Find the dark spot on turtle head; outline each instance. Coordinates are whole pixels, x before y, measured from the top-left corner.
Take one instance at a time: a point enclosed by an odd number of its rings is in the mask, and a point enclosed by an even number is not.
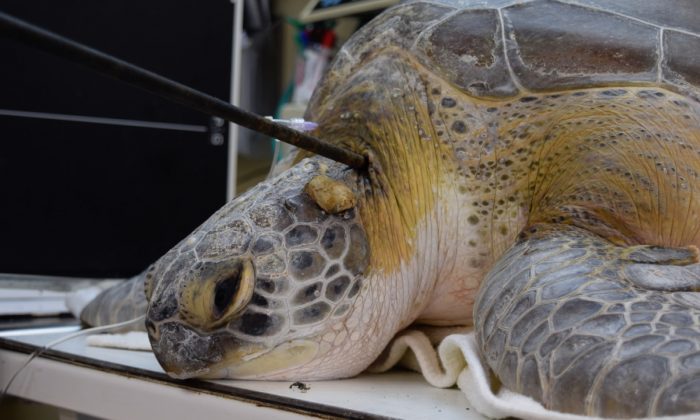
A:
[[[609,90],[605,90],[600,93],[603,96],[614,97],[623,95],[627,93],[627,91],[623,89],[607,89]]]
[[[478,216],[474,215],[470,215],[467,219],[467,220],[470,224],[474,225],[478,224],[479,220]]]
[[[255,293],[252,297],[251,302],[253,305],[264,308],[268,307],[269,303],[267,299],[259,294]]]
[[[346,290],[350,282],[349,276],[340,276],[330,282],[327,286],[325,296],[330,300],[335,302],[339,300],[342,296]]]
[[[456,106],[456,100],[450,97],[443,97],[441,101],[441,105],[446,108],[451,108]]]
[[[311,266],[313,262],[313,259],[310,253],[306,252],[295,254],[297,258],[293,258],[293,266],[299,270],[303,270]]]
[[[348,298],[352,298],[356,296],[359,292],[361,288],[362,284],[362,278],[357,278],[354,283],[348,294]]]
[[[285,241],[287,246],[291,247],[310,243],[316,240],[318,234],[316,230],[312,227],[305,225],[299,225],[291,229],[285,236]]]
[[[276,289],[274,280],[268,279],[258,278],[256,284],[257,288],[264,291],[268,293],[273,293]]]
[[[467,127],[465,123],[462,121],[457,120],[459,121],[452,122],[454,123],[451,126],[451,130],[457,133],[464,133],[467,131]]]
[[[295,296],[292,301],[295,304],[302,304],[310,302],[317,299],[319,297],[322,287],[322,282],[317,282],[313,284],[303,288],[297,292]]]
[[[256,255],[262,255],[266,254],[270,252],[274,249],[274,244],[271,238],[261,237],[255,243],[252,248],[253,253]]]
[[[326,278],[330,278],[337,273],[338,273],[340,268],[338,264],[333,264],[327,271],[325,275]]]
[[[324,267],[325,262],[322,256],[316,252],[312,251],[301,251],[293,253],[290,258],[290,272],[296,279],[301,280],[309,279],[314,277],[321,273]]]
[[[347,304],[343,304],[338,307],[333,314],[333,316],[340,316],[346,313],[350,309],[350,305],[346,303]]]
[[[341,256],[345,248],[345,231],[343,227],[339,225],[335,225],[326,229],[321,239],[321,244],[328,255],[332,258],[337,258]]]
[[[298,310],[294,312],[293,317],[294,323],[298,325],[308,324],[317,322],[323,320],[330,311],[331,307],[327,303],[323,302],[318,302]]]
[[[520,103],[521,102],[525,103],[534,101],[538,99],[537,97],[532,96],[528,96],[520,99]]]
[[[274,315],[268,315],[256,312],[246,312],[239,319],[239,330],[245,334],[253,336],[260,336],[268,334],[272,334],[278,330],[280,322]]]
[[[656,99],[657,97],[661,97],[666,96],[662,93],[657,91],[649,90],[642,90],[637,92],[637,96],[641,98],[648,99]]]

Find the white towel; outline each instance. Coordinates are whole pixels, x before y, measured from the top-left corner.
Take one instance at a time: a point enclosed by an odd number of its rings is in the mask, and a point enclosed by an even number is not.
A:
[[[100,334],[88,336],[86,342],[88,346],[99,347],[104,347],[131,350],[151,351],[151,345],[147,333],[133,331],[128,333],[118,334]]]
[[[542,405],[530,398],[508,390],[503,387],[497,393],[493,392],[489,379],[478,355],[478,349],[473,332],[452,334],[442,339],[436,351],[431,343],[430,332],[414,330],[406,330],[394,339],[378,362],[369,369],[374,372],[386,371],[398,363],[420,372],[431,385],[438,387],[449,387],[456,384],[463,392],[475,410],[488,417],[495,418],[515,417],[527,420],[587,420],[596,419],[595,417],[567,414],[545,409]],[[699,420],[700,413],[691,415],[658,417],[651,418],[657,420]]]

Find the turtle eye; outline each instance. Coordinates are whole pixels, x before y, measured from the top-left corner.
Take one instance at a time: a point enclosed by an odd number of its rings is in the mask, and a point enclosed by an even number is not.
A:
[[[230,276],[219,282],[217,284],[215,288],[214,305],[214,313],[216,318],[221,317],[233,300],[236,293],[239,289],[241,277],[241,271],[238,270]]]
[[[213,291],[212,312],[214,324],[217,326],[229,321],[245,307],[252,297],[254,286],[254,271],[252,263],[248,260],[244,260],[223,278],[217,281]]]

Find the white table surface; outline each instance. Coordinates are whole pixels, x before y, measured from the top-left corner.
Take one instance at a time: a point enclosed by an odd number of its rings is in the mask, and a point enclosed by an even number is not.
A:
[[[206,381],[216,384],[214,392],[208,387],[190,383],[163,380],[163,371],[151,352],[121,350],[85,346],[85,337],[79,337],[58,345],[54,349],[65,354],[78,356],[78,363],[61,360],[60,354],[35,359],[16,379],[8,392],[13,395],[95,416],[109,418],[147,419],[236,418],[297,418],[310,415],[325,417],[342,416],[343,410],[352,410],[348,415],[360,417],[386,417],[412,419],[484,419],[469,404],[461,391],[455,388],[441,389],[432,387],[417,373],[396,370],[383,374],[364,374],[352,379],[330,381],[304,382],[310,389],[305,392],[290,386],[291,382],[240,381],[232,380]],[[5,348],[0,344],[0,386],[4,387],[9,379],[28,357],[25,353]],[[61,334],[42,334],[4,337],[10,341],[41,346],[61,336]],[[107,369],[85,366],[85,360],[110,363],[111,368]],[[142,369],[142,373],[136,374],[127,367]],[[250,391],[263,399],[250,398]]]

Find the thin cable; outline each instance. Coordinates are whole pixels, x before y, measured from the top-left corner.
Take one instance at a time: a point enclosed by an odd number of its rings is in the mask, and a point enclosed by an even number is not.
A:
[[[113,330],[141,322],[145,321],[145,315],[123,322],[96,327],[89,328],[73,333],[50,342],[42,347],[37,349],[31,353],[25,362],[12,376],[0,394],[0,405],[1,405],[11,386],[20,373],[37,357],[44,353],[46,351],[57,345],[78,337],[89,334]]]

